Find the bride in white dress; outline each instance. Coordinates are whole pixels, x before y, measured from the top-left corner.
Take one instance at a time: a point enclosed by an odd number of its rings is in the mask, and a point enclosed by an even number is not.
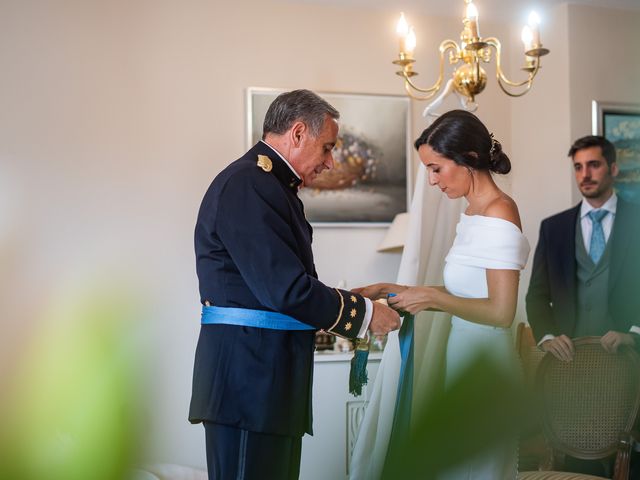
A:
[[[384,298],[389,293],[396,293],[388,301],[394,308],[414,314],[423,310],[438,310],[452,314],[452,326],[447,345],[445,382],[449,384],[462,372],[481,350],[496,357],[500,364],[515,375],[518,370],[518,362],[511,337],[510,327],[515,316],[520,270],[524,268],[529,252],[529,245],[522,233],[518,209],[514,201],[496,186],[491,173],[506,174],[511,170],[510,162],[499,143],[476,116],[464,110],[454,110],[443,115],[424,131],[415,143],[422,163],[427,167],[430,185],[437,186],[450,198],[466,197],[468,205],[456,228],[456,238],[445,260],[444,286],[405,286],[381,283],[358,289],[359,293],[373,299]],[[514,440],[482,457],[468,462],[444,473],[441,478],[455,480],[492,480],[515,479],[517,471],[517,448]]]

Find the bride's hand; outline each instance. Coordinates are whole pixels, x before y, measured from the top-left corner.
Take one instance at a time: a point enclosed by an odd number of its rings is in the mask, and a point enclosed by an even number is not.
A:
[[[388,293],[399,293],[407,289],[408,287],[395,284],[391,283],[378,283],[363,287],[355,288],[350,291],[357,293],[372,300],[377,300],[381,298],[386,298]]]
[[[447,291],[443,286],[422,286],[420,287],[410,287],[395,296],[388,299],[389,306],[399,311],[404,311],[414,315],[421,311],[426,310],[441,311],[436,307],[435,301],[438,295]]]

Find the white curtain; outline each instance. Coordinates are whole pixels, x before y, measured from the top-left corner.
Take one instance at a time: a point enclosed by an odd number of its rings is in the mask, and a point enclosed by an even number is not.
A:
[[[407,285],[443,285],[442,275],[445,257],[455,237],[455,226],[466,205],[463,200],[449,200],[436,188],[427,186],[427,170],[421,163],[418,170],[413,199],[410,209],[408,232],[396,283]],[[377,480],[382,473],[392,427],[400,365],[400,353],[397,331],[390,333],[352,456],[350,475],[351,480]],[[445,348],[450,324],[448,315],[443,313],[423,312],[416,316],[415,327],[413,406],[420,405],[438,385],[442,374]]]

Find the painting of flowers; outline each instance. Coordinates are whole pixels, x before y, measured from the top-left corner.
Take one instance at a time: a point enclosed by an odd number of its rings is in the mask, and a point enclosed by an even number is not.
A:
[[[390,223],[396,214],[407,211],[410,190],[408,183],[409,176],[410,141],[408,137],[409,127],[409,98],[401,96],[330,93],[316,92],[340,112],[340,129],[337,143],[333,152],[334,168],[323,172],[311,184],[300,190],[299,195],[304,204],[307,220],[318,226],[370,226]],[[282,90],[250,88],[247,95],[247,142],[249,147],[261,139],[264,116],[269,105]]]

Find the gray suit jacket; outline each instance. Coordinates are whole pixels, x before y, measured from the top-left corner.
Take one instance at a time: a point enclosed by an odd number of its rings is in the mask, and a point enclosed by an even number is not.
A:
[[[574,207],[546,219],[541,223],[539,239],[534,256],[531,279],[526,299],[527,316],[537,342],[546,334],[573,336],[576,323],[576,270],[575,239],[577,218],[580,210],[580,204]],[[616,215],[611,235],[611,264],[610,268],[608,306],[616,331],[627,332],[632,325],[640,325],[640,207],[618,198]]]

